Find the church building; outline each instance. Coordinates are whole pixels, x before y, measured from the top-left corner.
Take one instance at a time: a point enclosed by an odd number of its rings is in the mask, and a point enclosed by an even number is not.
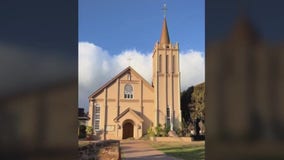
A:
[[[179,48],[178,43],[171,43],[168,31],[166,18],[163,19],[162,30],[160,40],[154,46],[152,58],[152,83],[147,82],[143,77],[130,66],[126,68],[113,78],[89,96],[89,117],[90,115],[89,125],[93,127],[96,136],[103,140],[110,139],[124,139],[132,137],[137,139],[148,133],[147,129],[151,127],[155,127],[159,125],[170,127],[171,131],[172,131],[181,127],[180,91],[180,77],[179,54]]]

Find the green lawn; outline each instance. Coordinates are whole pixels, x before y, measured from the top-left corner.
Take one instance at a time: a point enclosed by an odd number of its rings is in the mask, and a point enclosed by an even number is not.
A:
[[[193,142],[187,143],[169,142],[151,142],[151,145],[155,148],[159,150],[160,150],[168,155],[186,160],[204,160],[205,158],[205,145],[204,141],[202,142]]]

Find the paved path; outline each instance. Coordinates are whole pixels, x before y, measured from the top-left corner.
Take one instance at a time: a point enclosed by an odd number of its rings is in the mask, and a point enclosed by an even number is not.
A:
[[[122,159],[125,160],[182,160],[177,158],[176,158],[166,155],[162,152],[153,148],[146,142],[142,140],[124,140],[120,142]]]

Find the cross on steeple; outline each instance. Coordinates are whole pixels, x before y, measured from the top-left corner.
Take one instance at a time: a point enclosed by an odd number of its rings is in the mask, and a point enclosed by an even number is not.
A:
[[[162,8],[162,9],[164,13],[164,17],[166,17],[166,15],[167,7],[165,3],[164,4]]]
[[[131,60],[132,60],[130,56],[127,60],[128,60],[129,64],[130,67],[131,65]]]

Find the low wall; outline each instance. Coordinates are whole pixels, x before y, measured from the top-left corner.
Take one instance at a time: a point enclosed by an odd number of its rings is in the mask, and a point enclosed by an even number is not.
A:
[[[120,142],[121,141],[115,140],[108,140],[104,141],[100,141],[88,144],[79,148],[79,160],[119,160],[121,159]]]
[[[192,141],[191,137],[150,137],[151,142],[152,141],[159,142],[190,142]]]

